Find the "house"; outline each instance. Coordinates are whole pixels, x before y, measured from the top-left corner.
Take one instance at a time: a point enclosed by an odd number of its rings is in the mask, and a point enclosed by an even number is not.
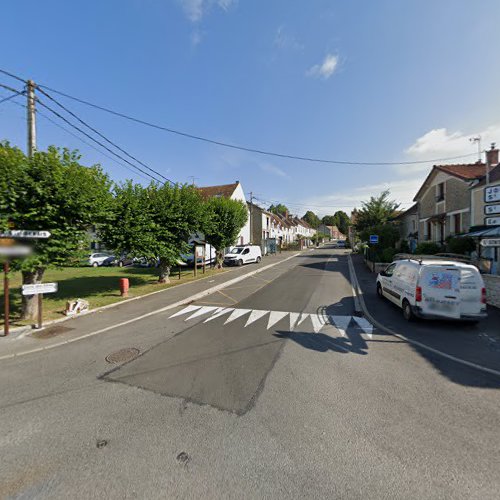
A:
[[[407,243],[410,251],[414,253],[418,239],[418,204],[414,204],[413,206],[406,210],[395,216],[392,220],[398,224],[400,235],[400,246],[403,241]]]
[[[247,204],[243,188],[240,182],[236,181],[235,183],[223,185],[203,187],[199,187],[197,188],[203,198],[208,199],[214,197],[222,197],[242,201],[247,206]],[[250,213],[247,207],[248,216],[247,221],[241,230],[235,243],[236,244],[247,244],[251,243],[250,228]]]
[[[427,177],[414,198],[418,206],[418,242],[430,241],[443,245],[447,237],[468,232],[471,225],[470,202],[470,188],[472,184],[480,180],[485,174],[485,164],[481,162],[470,164],[434,165]]]

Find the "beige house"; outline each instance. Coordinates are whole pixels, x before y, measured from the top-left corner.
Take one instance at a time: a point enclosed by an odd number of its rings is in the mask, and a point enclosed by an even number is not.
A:
[[[398,224],[400,235],[400,242],[405,241],[407,242],[409,247],[412,252],[415,250],[418,239],[419,216],[418,215],[418,204],[414,204],[412,207],[394,217],[392,220]]]
[[[414,199],[418,206],[418,241],[432,241],[442,245],[448,236],[468,232],[471,225],[471,211],[470,188],[473,183],[479,181],[485,174],[485,163],[479,162],[472,164],[434,165]]]

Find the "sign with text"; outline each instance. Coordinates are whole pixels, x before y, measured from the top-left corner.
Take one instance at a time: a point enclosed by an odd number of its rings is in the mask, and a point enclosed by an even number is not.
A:
[[[20,246],[0,246],[0,256],[11,257],[20,257],[24,256],[29,255],[32,251],[30,247]]]
[[[500,202],[500,185],[495,185],[497,186],[486,187],[484,190],[484,201],[487,203],[496,202]]]
[[[500,214],[500,204],[495,204],[497,205],[485,205],[484,208],[484,213],[485,215],[489,215]]]
[[[9,231],[0,232],[0,238],[10,238],[31,239],[42,239],[49,238],[51,234],[49,231],[24,230],[23,230],[7,230]]]
[[[373,244],[377,244],[379,241],[379,236],[377,235],[370,235],[369,238],[369,242]]]
[[[486,247],[500,247],[500,238],[493,238],[491,239],[484,239],[480,241],[481,246]]]
[[[58,288],[58,283],[40,283],[38,284],[28,284],[22,286],[22,295],[31,295],[40,294],[53,293],[57,292]]]
[[[499,226],[500,224],[500,216],[498,217],[489,217],[485,218],[485,225],[490,226]]]

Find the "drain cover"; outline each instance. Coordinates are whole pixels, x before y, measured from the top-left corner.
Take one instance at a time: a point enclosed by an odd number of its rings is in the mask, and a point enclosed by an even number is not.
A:
[[[105,358],[108,363],[112,363],[116,364],[125,362],[133,359],[139,355],[140,351],[136,348],[125,348],[110,354]]]

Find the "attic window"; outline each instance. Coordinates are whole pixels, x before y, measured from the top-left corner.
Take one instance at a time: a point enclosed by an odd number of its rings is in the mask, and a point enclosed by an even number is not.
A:
[[[444,182],[437,184],[437,188],[436,201],[439,202],[444,201],[445,197],[445,191]]]

